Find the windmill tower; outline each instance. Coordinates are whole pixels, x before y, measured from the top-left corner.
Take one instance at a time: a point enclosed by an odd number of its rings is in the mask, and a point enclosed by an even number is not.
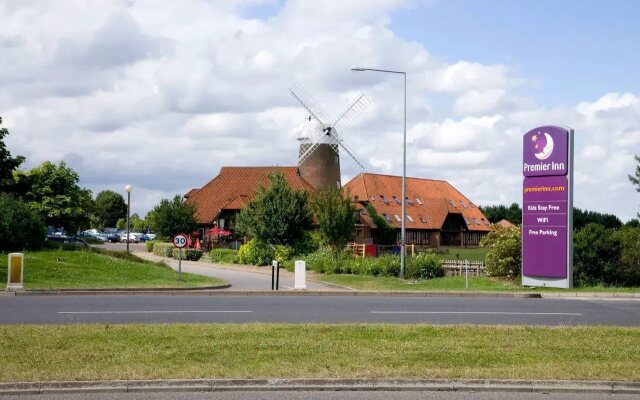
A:
[[[310,114],[303,130],[303,135],[298,139],[300,142],[298,158],[298,169],[301,176],[314,187],[318,189],[341,188],[341,182],[339,150],[341,147],[361,168],[365,168],[347,147],[337,128],[343,128],[353,121],[369,104],[368,98],[362,93],[330,124],[325,122],[330,120],[324,110],[305,90],[300,84],[296,83],[290,90],[291,93]]]

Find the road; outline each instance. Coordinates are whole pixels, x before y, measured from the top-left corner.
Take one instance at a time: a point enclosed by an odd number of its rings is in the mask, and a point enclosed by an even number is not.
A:
[[[189,392],[119,393],[97,394],[44,394],[21,396],[1,396],[7,400],[139,400],[149,400],[153,399],[164,400],[236,400],[253,399],[276,400],[330,400],[334,399],[355,400],[365,399],[370,400],[508,400],[516,399],[529,400],[634,400],[638,398],[637,394],[618,394],[552,393],[548,394],[538,393],[479,392],[440,392],[418,391],[378,391],[374,392],[362,391],[274,391],[264,392],[239,391],[235,392],[220,392],[198,393]]]
[[[636,300],[530,299],[505,298],[351,296],[267,296],[228,295],[200,296],[189,295],[167,296],[122,295],[116,296],[66,296],[0,296],[0,324],[34,323],[42,324],[92,323],[219,323],[281,322],[292,323],[320,322],[325,323],[419,323],[442,324],[496,324],[566,326],[601,325],[640,326],[640,302]]]

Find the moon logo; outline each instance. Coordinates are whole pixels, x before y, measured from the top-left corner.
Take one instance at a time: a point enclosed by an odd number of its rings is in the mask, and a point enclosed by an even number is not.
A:
[[[546,144],[542,151],[534,154],[537,159],[541,160],[545,160],[550,157],[552,153],[554,148],[554,144],[553,139],[547,132],[544,133],[546,141]]]

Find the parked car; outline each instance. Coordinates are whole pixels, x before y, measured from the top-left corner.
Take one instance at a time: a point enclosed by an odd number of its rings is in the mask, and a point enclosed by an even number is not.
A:
[[[154,240],[156,239],[156,235],[153,233],[149,233],[151,232],[145,234],[145,235],[147,238],[147,240]]]
[[[80,238],[76,237],[70,237],[62,235],[57,235],[53,234],[55,235],[49,235],[46,237],[46,241],[50,242],[61,243],[65,243],[74,244],[79,247],[87,247],[89,246],[87,242]]]
[[[120,242],[127,243],[125,242],[134,243],[138,243],[139,241],[138,237],[135,234],[131,233],[130,232],[127,238],[127,232],[120,234]]]

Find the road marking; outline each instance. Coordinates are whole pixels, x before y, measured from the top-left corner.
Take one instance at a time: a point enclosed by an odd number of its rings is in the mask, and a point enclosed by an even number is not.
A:
[[[138,310],[136,311],[60,311],[56,314],[160,314],[183,313],[253,313],[249,310]]]
[[[583,313],[556,313],[534,312],[493,312],[489,311],[485,312],[477,311],[478,312],[472,311],[370,311],[370,313],[375,314],[469,314],[473,315],[477,314],[486,315],[550,315],[573,316],[583,316]]]

